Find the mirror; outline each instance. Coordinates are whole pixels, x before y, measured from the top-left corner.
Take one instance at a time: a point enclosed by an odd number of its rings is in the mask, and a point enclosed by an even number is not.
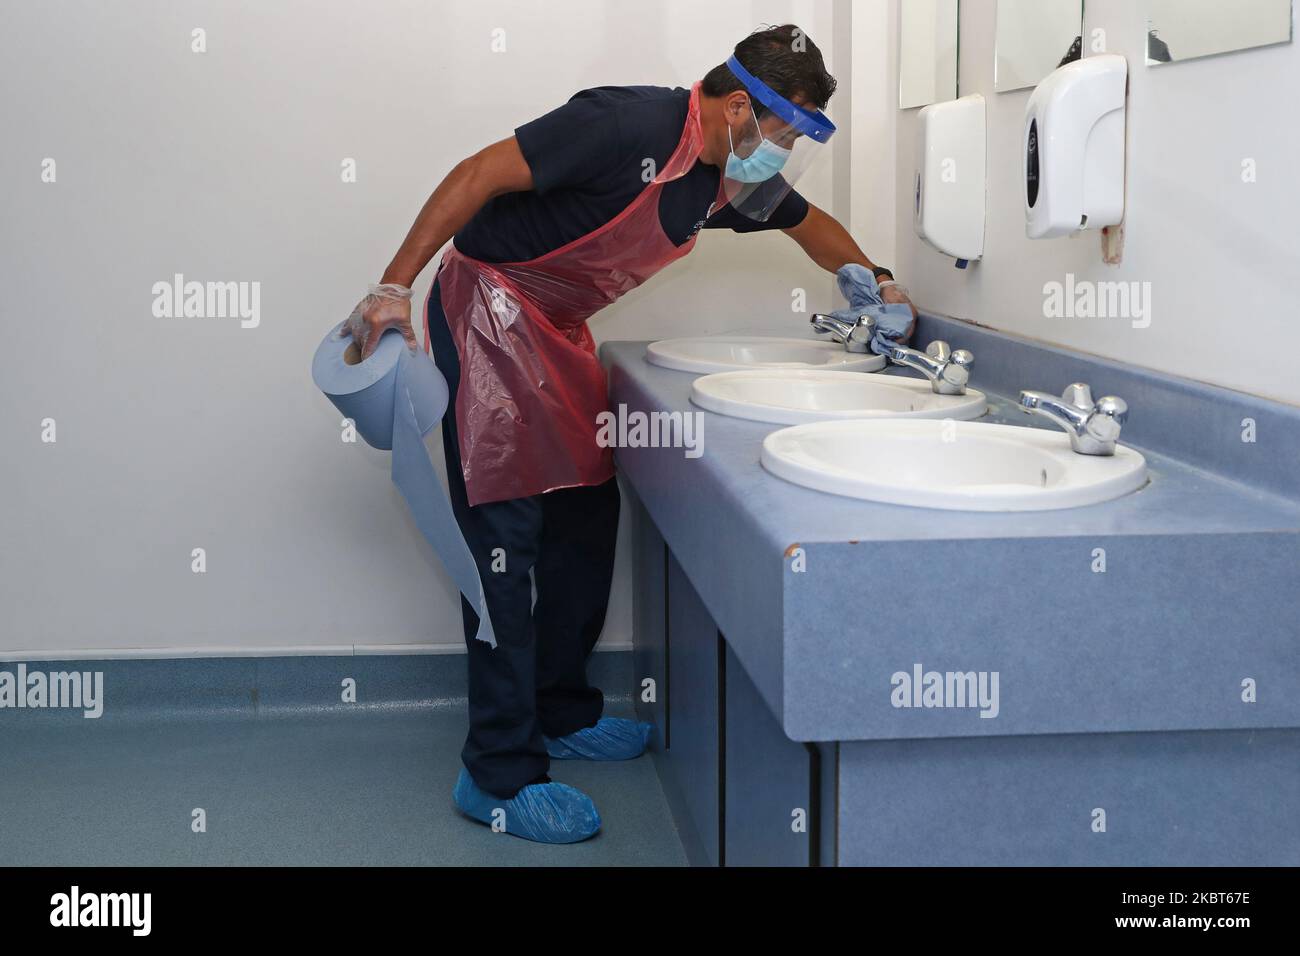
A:
[[[1292,0],[1234,0],[1230,4],[1219,0],[1149,0],[1148,12],[1147,65],[1156,65],[1290,41],[1292,37]]]
[[[1035,87],[1048,75],[1063,64],[1080,58],[1083,11],[1083,0],[998,0],[996,20],[995,91],[1002,92]]]
[[[904,109],[955,99],[957,87],[958,25],[958,0],[909,0],[901,4],[899,60],[899,108]]]

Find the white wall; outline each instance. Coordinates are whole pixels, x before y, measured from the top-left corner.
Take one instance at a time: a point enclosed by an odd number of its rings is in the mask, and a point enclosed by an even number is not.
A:
[[[1300,246],[1300,194],[1293,171],[1300,148],[1300,126],[1294,122],[1294,99],[1300,87],[1300,47],[1289,44],[1148,69],[1144,64],[1144,4],[1125,0],[1089,0],[1085,5],[1085,56],[1096,29],[1104,31],[1107,52],[1123,54],[1129,61],[1127,201],[1123,257],[1118,265],[1103,264],[1099,232],[1089,231],[1073,238],[1032,241],[1025,239],[1021,195],[1021,121],[1030,92],[993,93],[996,0],[962,0],[959,94],[982,93],[988,102],[988,217],[985,260],[963,273],[915,237],[909,217],[898,217],[899,272],[923,308],[1099,355],[1295,404],[1300,403],[1300,381],[1293,358],[1300,346],[1295,304]],[[1067,272],[1081,280],[1150,282],[1152,310],[1150,327],[1136,329],[1125,319],[1045,319],[1043,284],[1064,281]],[[899,113],[897,196],[900,210],[909,208],[917,110]],[[1257,182],[1242,182],[1245,161],[1256,163]],[[1027,387],[1058,389],[1068,383],[1025,382]]]
[[[388,454],[340,443],[335,411],[311,385],[308,366],[315,344],[381,272],[426,196],[457,160],[590,85],[635,83],[687,85],[722,60],[742,34],[760,23],[795,20],[830,54],[832,5],[823,0],[610,2],[590,0],[172,2],[145,0],[9,4],[0,43],[0,121],[6,368],[0,376],[3,508],[0,512],[0,651],[346,649],[356,645],[461,645],[455,595],[388,478]],[[747,326],[789,327],[792,288],[828,298],[832,285],[784,236],[740,237],[706,234],[691,257],[592,322],[599,339],[645,339]],[[158,319],[151,316],[152,285],[179,272],[192,279],[261,282],[261,324],[244,330],[236,319]],[[630,640],[629,564],[622,557],[606,640]],[[806,190],[812,200],[830,206],[831,169]],[[207,573],[191,573],[191,548],[207,549]],[[343,158],[356,158],[359,182],[340,182]],[[207,53],[189,51],[194,27],[207,29]],[[45,418],[57,421],[57,443],[39,440]],[[491,52],[493,28],[505,29],[506,53]],[[54,184],[40,179],[47,156],[57,162]]]

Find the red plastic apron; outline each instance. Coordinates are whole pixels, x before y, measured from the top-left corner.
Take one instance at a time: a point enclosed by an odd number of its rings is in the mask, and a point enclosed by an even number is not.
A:
[[[470,505],[529,496],[561,488],[603,483],[614,475],[613,450],[597,445],[598,414],[608,410],[607,381],[585,320],[693,249],[697,236],[676,247],[660,225],[658,206],[663,185],[688,173],[702,149],[698,83],[693,87],[683,135],[666,165],[627,208],[601,228],[539,258],[520,263],[490,264],[467,257],[453,247],[443,255],[438,274],[442,305],[462,366],[455,410],[463,471]]]

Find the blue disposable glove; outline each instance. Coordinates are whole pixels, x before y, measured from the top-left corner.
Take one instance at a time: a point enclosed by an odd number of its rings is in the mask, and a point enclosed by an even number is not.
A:
[[[559,844],[580,842],[595,835],[601,827],[600,817],[591,799],[575,788],[556,782],[527,785],[509,799],[493,796],[477,786],[466,769],[462,768],[454,790],[454,801],[461,812],[478,821],[490,825],[502,820],[505,832],[539,843]]]
[[[910,303],[885,303],[878,284],[872,271],[857,263],[849,263],[837,270],[837,285],[850,304],[849,308],[836,311],[831,315],[854,324],[862,314],[870,314],[876,320],[876,334],[871,344],[876,354],[885,354],[905,339],[914,319]]]
[[[626,760],[639,756],[644,752],[653,729],[652,725],[621,718],[602,717],[595,726],[582,729],[559,738],[544,738],[549,756],[556,759],[583,759],[601,761]]]

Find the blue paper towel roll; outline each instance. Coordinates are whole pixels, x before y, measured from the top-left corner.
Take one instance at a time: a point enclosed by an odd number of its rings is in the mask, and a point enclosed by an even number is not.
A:
[[[341,323],[328,334],[315,353],[312,366],[313,381],[344,416],[353,420],[357,431],[370,446],[392,451],[392,479],[406,499],[417,525],[466,599],[477,611],[480,621],[477,638],[496,646],[478,570],[457,523],[449,501],[426,450],[423,438],[440,422],[449,401],[446,381],[428,355],[407,348],[399,332],[386,332],[368,359],[350,365],[347,359],[360,357],[350,338],[340,338]]]

